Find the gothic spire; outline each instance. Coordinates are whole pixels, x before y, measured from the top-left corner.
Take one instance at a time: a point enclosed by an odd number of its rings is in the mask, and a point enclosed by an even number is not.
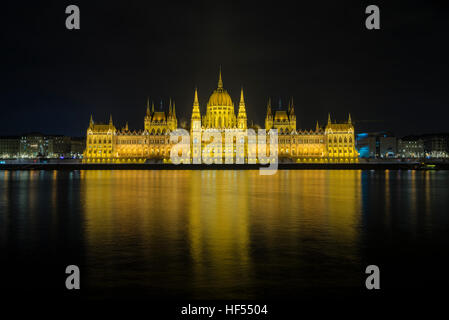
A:
[[[271,115],[272,114],[271,105],[271,98],[268,98],[267,107],[267,115]]]
[[[170,96],[169,101],[169,115],[173,114],[172,113],[172,100]]]
[[[201,121],[201,118],[199,106],[198,95],[197,88],[195,88],[194,98],[192,114],[192,121]]]
[[[195,88],[194,101],[194,106],[199,106],[198,97],[197,88]]]
[[[352,122],[350,113],[349,112],[348,124],[351,124]]]
[[[239,110],[238,114],[239,116],[244,114],[246,118],[245,102],[244,99],[243,86],[241,89],[241,94],[239,106]]]
[[[329,112],[328,115],[328,125],[331,124],[331,117]]]

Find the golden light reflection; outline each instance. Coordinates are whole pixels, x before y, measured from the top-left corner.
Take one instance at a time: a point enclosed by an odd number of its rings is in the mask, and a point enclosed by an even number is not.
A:
[[[301,252],[304,242],[311,239],[318,243],[337,242],[347,247],[345,254],[351,259],[357,255],[361,201],[361,171],[280,171],[274,176],[260,176],[258,171],[205,171],[81,171],[81,198],[85,205],[85,219],[88,259],[98,262],[98,256],[114,255],[115,246],[134,248],[134,258],[151,267],[156,263],[166,263],[165,269],[169,271],[176,256],[188,255],[190,270],[186,270],[185,277],[191,277],[188,282],[196,290],[219,294],[218,288],[223,290],[241,287],[251,288],[244,283],[250,280],[255,271],[252,250],[256,244],[264,249],[267,261],[281,254],[284,246],[291,252]],[[107,268],[108,261],[104,260],[105,267],[94,278],[100,282],[112,278],[112,271]],[[333,249],[322,247],[323,254],[334,255]],[[127,252],[119,253],[126,258]]]

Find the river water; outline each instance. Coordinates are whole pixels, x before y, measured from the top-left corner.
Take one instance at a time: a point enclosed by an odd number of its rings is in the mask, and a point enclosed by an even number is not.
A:
[[[33,292],[37,288],[51,292],[63,291],[66,265],[76,264],[81,269],[82,295],[88,298],[141,298],[236,299],[287,298],[354,294],[365,289],[365,268],[372,263],[380,267],[382,289],[389,290],[409,288],[432,289],[439,286],[448,269],[449,219],[449,171],[284,170],[270,176],[261,176],[258,171],[181,171],[0,171],[0,243],[3,280],[0,285],[12,290]]]

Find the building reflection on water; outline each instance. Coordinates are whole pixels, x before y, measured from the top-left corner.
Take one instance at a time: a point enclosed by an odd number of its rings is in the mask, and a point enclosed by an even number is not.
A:
[[[26,274],[26,269],[17,269],[15,265],[31,261],[46,270],[49,265],[54,266],[49,276],[66,264],[79,263],[83,271],[83,291],[113,296],[117,293],[158,297],[209,298],[251,298],[289,296],[324,289],[330,293],[342,287],[359,287],[364,275],[364,265],[373,261],[401,266],[404,254],[426,262],[439,258],[431,249],[447,244],[448,215],[444,212],[449,200],[445,193],[449,186],[448,172],[396,171],[302,170],[279,171],[273,176],[260,176],[258,171],[205,171],[0,171],[0,245],[3,252],[2,264],[11,264],[8,272]],[[24,284],[34,280],[20,276]],[[35,285],[45,286],[47,281]]]
[[[311,252],[334,259],[343,254],[346,264],[357,262],[361,199],[360,191],[361,171],[281,171],[270,177],[259,175],[258,171],[211,171],[85,171],[81,173],[81,192],[85,206],[85,221],[88,264],[98,269],[89,276],[96,285],[116,286],[117,273],[123,273],[123,279],[128,279],[126,285],[148,287],[155,286],[165,290],[178,290],[179,282],[184,282],[184,288],[203,296],[216,295],[229,298],[242,293],[246,296],[253,296],[257,289],[254,278],[267,276],[273,281],[304,281],[300,271],[311,267],[306,258]],[[142,273],[144,277],[127,277],[126,266]],[[322,277],[307,279],[306,285],[324,285]],[[288,279],[279,277],[278,271],[290,273]]]

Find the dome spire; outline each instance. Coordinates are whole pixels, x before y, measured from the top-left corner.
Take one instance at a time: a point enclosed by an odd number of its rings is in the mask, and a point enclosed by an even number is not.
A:
[[[219,77],[218,84],[218,88],[221,89],[223,88],[223,83],[222,78],[221,67],[220,65],[219,72]]]

